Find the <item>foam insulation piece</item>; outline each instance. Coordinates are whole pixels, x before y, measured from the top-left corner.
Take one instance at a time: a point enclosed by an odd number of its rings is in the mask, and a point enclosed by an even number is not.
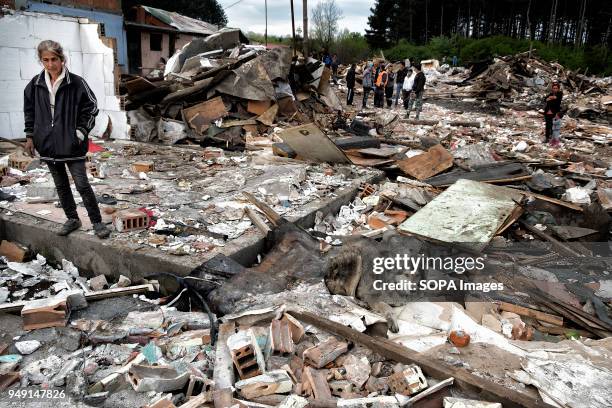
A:
[[[126,113],[120,110],[119,99],[115,94],[114,59],[113,50],[105,45],[98,36],[98,25],[85,18],[78,18],[46,13],[18,11],[0,18],[0,58],[3,62],[0,67],[0,126],[1,136],[11,138],[23,138],[23,90],[31,79],[42,71],[42,66],[37,57],[35,49],[40,41],[51,38],[63,45],[67,58],[67,66],[70,71],[84,78],[94,93],[100,110],[92,136],[99,136],[107,130],[110,120],[112,124],[111,139],[129,139],[129,130]]]

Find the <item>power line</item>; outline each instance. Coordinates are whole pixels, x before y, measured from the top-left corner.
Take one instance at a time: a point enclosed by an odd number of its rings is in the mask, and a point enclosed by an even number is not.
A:
[[[239,0],[223,8],[225,10],[226,10],[238,4],[244,0]]]

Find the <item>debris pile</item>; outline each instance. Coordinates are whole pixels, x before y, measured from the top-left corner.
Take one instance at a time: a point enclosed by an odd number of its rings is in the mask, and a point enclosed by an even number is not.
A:
[[[291,49],[281,48],[268,51],[263,47],[239,44],[238,30],[222,30],[213,36],[192,41],[170,59],[166,67],[165,80],[153,82],[141,77],[128,77],[123,79],[122,86],[126,93],[125,104],[132,130],[132,140],[145,141],[158,141],[165,144],[194,142],[204,146],[218,146],[228,150],[244,150],[246,145],[262,139],[273,139],[276,123],[284,123],[284,127],[312,122],[315,116],[333,113],[341,108],[340,102],[328,84],[331,73],[321,62],[313,59],[292,60]]]
[[[286,50],[270,51],[240,43],[239,34],[224,30],[216,37],[191,42],[168,62],[164,80],[130,78],[124,82],[134,141],[94,141],[87,168],[107,222],[117,231],[97,254],[80,262],[97,270],[79,271],[71,262],[54,259],[75,239],[89,240],[81,231],[56,242],[57,249],[44,257],[6,236],[0,249],[0,388],[23,386],[61,387],[76,401],[106,407],[263,407],[472,406],[610,406],[612,320],[609,240],[612,203],[611,126],[582,117],[563,119],[560,149],[542,143],[542,116],[527,104],[539,108],[544,87],[554,74],[567,83],[568,99],[607,91],[604,79],[593,79],[523,55],[503,58],[458,86],[467,71],[432,65],[422,120],[405,119],[401,109],[336,109],[344,85],[330,85],[330,73],[319,61],[292,61]],[[37,161],[14,152],[2,159],[2,222],[18,224],[32,219],[46,227],[63,221],[48,171]],[[122,263],[108,270],[104,252],[136,260],[151,254],[154,264]],[[494,93],[501,103],[486,102]],[[163,272],[173,266],[180,274]]]
[[[490,100],[506,99],[516,104],[525,104],[527,108],[541,108],[543,96],[554,80],[561,83],[570,116],[575,117],[583,117],[610,121],[610,110],[609,106],[611,78],[595,78],[572,71],[555,62],[547,62],[534,55],[530,57],[528,52],[515,55],[497,58],[489,65],[485,64],[475,64],[469,75],[461,84],[461,93]]]

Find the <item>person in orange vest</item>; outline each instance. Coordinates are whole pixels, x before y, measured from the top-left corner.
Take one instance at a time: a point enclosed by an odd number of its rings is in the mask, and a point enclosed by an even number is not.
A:
[[[388,81],[388,74],[385,69],[381,69],[376,79],[375,85],[374,106],[382,108],[384,106],[385,88]]]

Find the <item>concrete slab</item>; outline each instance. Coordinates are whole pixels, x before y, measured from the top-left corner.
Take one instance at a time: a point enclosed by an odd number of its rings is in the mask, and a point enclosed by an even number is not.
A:
[[[226,165],[218,164],[204,165],[201,148],[168,147],[155,145],[118,141],[104,144],[114,156],[106,162],[109,177],[93,185],[98,195],[107,192],[118,198],[119,206],[152,208],[160,211],[164,219],[190,219],[202,223],[201,230],[207,224],[241,222],[248,219],[239,213],[246,204],[241,191],[248,191],[261,197],[265,192],[269,199],[282,198],[272,207],[288,219],[304,227],[313,226],[316,212],[335,213],[354,198],[361,183],[374,183],[382,179],[384,174],[378,170],[358,168],[346,165],[334,168],[337,175],[341,172],[349,175],[346,181],[337,186],[325,184],[324,168],[319,165],[289,160],[262,165],[259,159],[248,156],[249,164],[240,161],[247,156],[238,154],[224,159]],[[117,277],[122,274],[135,282],[144,277],[159,272],[167,272],[184,275],[207,260],[221,253],[245,265],[253,264],[263,247],[263,235],[251,224],[240,237],[225,240],[224,245],[179,256],[151,246],[150,241],[154,231],[114,232],[110,240],[100,240],[90,232],[79,230],[64,238],[54,235],[62,220],[59,216],[55,222],[18,211],[20,205],[13,203],[0,210],[0,237],[30,245],[32,249],[51,259],[67,259],[86,272]],[[156,163],[156,171],[148,173],[149,181],[124,177],[134,161],[151,160]],[[284,191],[296,182],[295,174],[302,178],[300,189],[314,188],[318,194],[301,196],[284,197]],[[154,193],[120,194],[147,181],[155,185]],[[232,221],[234,209],[238,210],[238,221]],[[212,197],[206,200],[201,199],[207,191]],[[143,154],[148,149],[156,154]]]

